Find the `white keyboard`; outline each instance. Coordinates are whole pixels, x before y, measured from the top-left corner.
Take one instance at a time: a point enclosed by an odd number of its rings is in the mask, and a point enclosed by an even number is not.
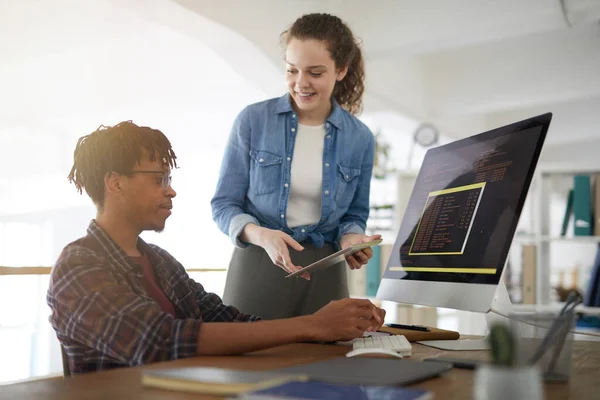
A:
[[[410,356],[412,351],[412,346],[404,335],[392,335],[388,336],[380,336],[357,338],[352,341],[353,346],[353,350],[365,348],[380,348],[393,350],[404,356]]]

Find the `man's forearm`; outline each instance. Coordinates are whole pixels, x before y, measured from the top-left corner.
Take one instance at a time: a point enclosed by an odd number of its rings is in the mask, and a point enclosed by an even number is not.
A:
[[[303,316],[284,320],[262,321],[251,323],[203,323],[198,336],[197,355],[235,355],[291,343],[314,340],[313,325],[309,316]]]

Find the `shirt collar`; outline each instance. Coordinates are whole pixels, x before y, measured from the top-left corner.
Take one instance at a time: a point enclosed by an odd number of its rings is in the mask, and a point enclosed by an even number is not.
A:
[[[87,230],[88,235],[97,240],[107,256],[110,262],[117,265],[126,272],[132,272],[142,276],[143,273],[141,267],[136,263],[122,249],[97,223],[94,219],[90,223]],[[145,241],[138,237],[138,248],[145,254],[152,265],[158,265],[163,261],[162,257],[155,252]]]
[[[342,129],[343,125],[345,111],[337,102],[333,97],[332,100],[332,111],[326,121],[332,124],[338,129]],[[289,93],[287,93],[279,98],[276,103],[275,112],[278,114],[292,112],[294,111],[291,105],[291,101]]]

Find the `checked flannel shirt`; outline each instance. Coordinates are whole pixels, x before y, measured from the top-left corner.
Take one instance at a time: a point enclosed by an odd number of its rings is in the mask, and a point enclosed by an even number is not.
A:
[[[162,310],[158,303],[147,294],[144,288],[143,267],[135,263],[93,220],[88,227],[86,236],[66,246],[52,270],[47,298],[47,302],[51,309],[50,322],[67,354],[70,373],[75,374],[196,356],[198,335],[203,322],[253,322],[261,318],[239,312],[235,307],[225,305],[217,295],[205,291],[203,286],[190,278],[181,264],[167,252],[157,246],[146,244],[142,239],[138,239],[139,248],[146,254],[154,268],[157,283],[174,306],[177,318]]]

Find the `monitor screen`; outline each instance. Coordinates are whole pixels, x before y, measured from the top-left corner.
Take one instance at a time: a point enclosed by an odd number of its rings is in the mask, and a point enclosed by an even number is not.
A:
[[[434,148],[427,152],[418,175],[383,278],[388,279],[467,283],[498,284],[547,131],[551,113],[540,116]]]

